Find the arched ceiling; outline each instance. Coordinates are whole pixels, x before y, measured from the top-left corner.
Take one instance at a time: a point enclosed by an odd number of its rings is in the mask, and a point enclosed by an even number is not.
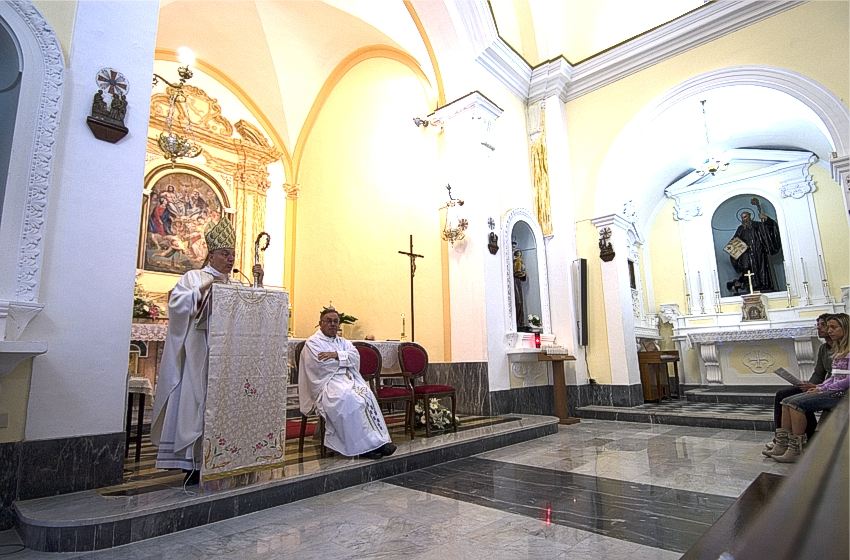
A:
[[[410,54],[433,84],[434,75],[425,47],[413,21],[402,2],[353,2],[349,0],[307,1],[277,0],[163,0],[161,4],[157,42],[157,51],[174,52],[181,46],[190,46],[205,71],[219,73],[237,85],[275,128],[274,134],[283,140],[287,152],[292,153],[304,122],[328,79],[339,64],[355,51],[371,46],[388,46]]]

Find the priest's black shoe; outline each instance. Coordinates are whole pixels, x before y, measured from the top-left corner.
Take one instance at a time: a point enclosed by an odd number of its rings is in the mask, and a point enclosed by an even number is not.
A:
[[[191,471],[187,470],[182,471],[185,473],[183,484],[186,485],[198,485],[200,478],[200,471],[196,469]]]
[[[397,450],[397,446],[390,442],[385,444],[381,447],[376,450],[383,456],[390,456]]]
[[[376,460],[380,459],[384,456],[380,451],[381,448],[360,455],[361,458]]]

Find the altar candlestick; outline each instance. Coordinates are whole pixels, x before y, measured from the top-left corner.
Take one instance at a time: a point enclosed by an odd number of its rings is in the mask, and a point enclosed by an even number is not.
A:
[[[401,317],[401,321],[402,325],[401,330],[401,335],[400,337],[403,342],[405,339],[405,316],[402,312]]]
[[[689,289],[687,273],[685,271],[684,276],[684,284],[685,294],[690,294]]]
[[[807,282],[807,275],[804,261],[803,257],[800,257],[802,273],[802,276],[803,282]]]
[[[698,291],[700,294],[704,292],[703,291],[701,279],[701,273],[702,272],[698,271]]]
[[[821,276],[821,280],[823,281],[827,279],[825,263],[821,254],[818,254],[818,262],[820,270]]]

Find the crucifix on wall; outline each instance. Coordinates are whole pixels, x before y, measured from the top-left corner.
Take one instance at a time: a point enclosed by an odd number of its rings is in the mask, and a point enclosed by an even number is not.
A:
[[[398,251],[398,253],[408,256],[410,260],[410,308],[411,330],[411,341],[415,341],[415,325],[414,302],[414,278],[416,270],[415,258],[424,258],[424,256],[413,252],[413,243],[412,234],[410,234],[409,251]]]

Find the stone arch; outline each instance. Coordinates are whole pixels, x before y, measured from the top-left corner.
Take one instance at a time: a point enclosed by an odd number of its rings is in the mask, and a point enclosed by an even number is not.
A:
[[[0,18],[20,47],[23,68],[17,114],[12,142],[7,184],[18,188],[6,188],[0,232],[0,245],[4,262],[16,263],[15,267],[5,267],[8,272],[0,273],[0,298],[23,303],[38,304],[49,188],[51,186],[63,96],[64,62],[61,48],[54,32],[42,15],[31,3],[17,2],[1,2],[0,7]]]

